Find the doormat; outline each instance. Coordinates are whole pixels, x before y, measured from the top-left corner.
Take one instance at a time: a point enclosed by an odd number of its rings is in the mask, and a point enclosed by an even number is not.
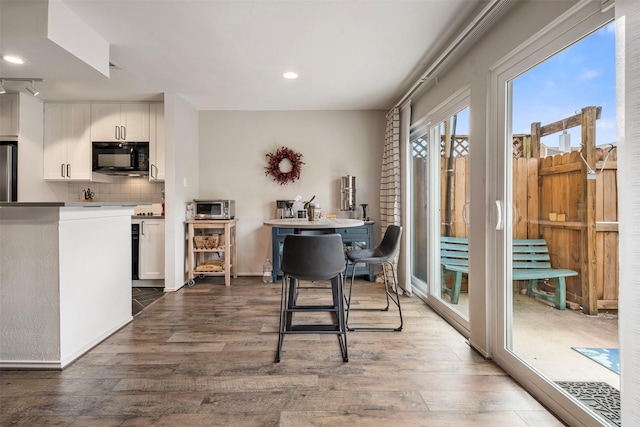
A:
[[[619,349],[615,348],[598,348],[576,347],[572,347],[572,349],[605,367],[617,374],[620,374]]]
[[[621,426],[620,401],[620,392],[606,383],[602,382],[556,382],[556,384],[565,390],[586,406],[587,406],[607,420],[614,426]]]

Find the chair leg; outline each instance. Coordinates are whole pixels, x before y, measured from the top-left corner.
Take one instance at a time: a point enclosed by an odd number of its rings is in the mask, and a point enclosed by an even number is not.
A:
[[[396,331],[401,331],[403,326],[403,319],[401,309],[400,296],[398,287],[397,274],[394,267],[393,263],[390,262],[388,263],[391,268],[392,272],[393,286],[393,290],[395,294],[395,299],[388,291],[385,284],[385,289],[387,293],[388,298],[391,297],[391,299],[397,306],[399,315],[400,323],[398,327],[393,330]]]
[[[566,283],[564,277],[558,277],[554,279],[556,283],[554,298],[555,307],[559,310],[565,310],[566,306]]]
[[[299,280],[283,275],[282,282],[278,345],[275,362],[279,363],[281,359],[283,343],[285,335],[291,333],[326,333],[337,334],[342,356],[344,362],[348,362],[347,329],[346,325],[345,308],[344,281],[344,275],[340,274],[331,280],[333,305],[312,307],[297,306],[297,299],[299,288]],[[333,329],[329,332],[319,332],[314,329],[303,331],[297,330],[293,324],[294,311],[306,308],[310,308],[311,310],[328,311],[335,313],[337,324],[325,325],[319,326],[330,326],[334,328],[337,326],[337,331]]]
[[[387,299],[385,307],[380,308],[352,308],[352,310],[357,311],[388,311],[390,305],[389,301],[389,297],[387,295]],[[350,304],[351,293],[354,281],[354,274],[352,274],[351,277],[351,283],[349,289],[347,308],[349,308]],[[384,279],[385,281],[385,288],[387,288],[386,281],[386,275],[383,270]],[[355,264],[353,264],[354,266],[354,271],[355,269]],[[383,265],[383,269],[384,269],[384,264],[381,265]]]
[[[462,273],[463,272],[455,272],[454,277],[454,281],[452,285],[451,296],[451,303],[454,304],[458,304],[461,287]]]
[[[286,301],[287,295],[287,276],[283,275],[282,281],[281,292],[280,318],[279,325],[279,335],[277,351],[275,363],[279,363],[281,358],[281,354],[284,338],[285,326],[287,322],[287,305]]]
[[[395,269],[392,263],[384,263],[382,263],[385,292],[385,294],[387,301],[385,308],[351,308],[351,302],[352,290],[354,282],[355,270],[356,263],[353,264],[353,268],[349,290],[349,294],[347,298],[346,321],[346,327],[348,331],[355,331],[359,330],[368,331],[402,331],[403,323]],[[400,325],[397,327],[384,328],[380,327],[349,327],[348,321],[350,311],[388,311],[389,307],[389,299],[398,307],[400,321]],[[395,295],[395,298],[389,291],[389,286],[385,268],[385,264],[389,264],[391,268],[393,280],[392,289]]]
[[[351,308],[351,300],[353,284],[354,284],[355,268],[357,263],[353,263],[352,268],[351,280],[350,282],[349,291],[347,299],[346,310],[346,318],[345,322],[347,330],[351,330],[348,326],[348,321],[349,315]]]
[[[339,332],[338,338],[341,349],[343,359],[344,363],[349,361],[348,355],[347,338],[347,330],[345,312],[344,281],[344,277],[341,273],[337,278],[331,279],[336,281],[335,286],[335,292],[334,303],[336,306]]]

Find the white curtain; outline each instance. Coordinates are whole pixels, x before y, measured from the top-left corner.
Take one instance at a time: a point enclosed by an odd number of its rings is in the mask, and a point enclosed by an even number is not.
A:
[[[383,235],[386,230],[387,226],[391,224],[400,225],[401,205],[400,166],[400,117],[399,108],[395,107],[387,115],[387,122],[382,162],[380,194],[380,216]]]
[[[401,225],[401,183],[400,166],[400,116],[399,107],[394,107],[386,116],[387,122],[382,161],[380,193],[380,208],[381,230],[383,236],[389,224]],[[390,270],[388,273],[388,280],[392,280]],[[397,256],[394,263],[397,271]]]

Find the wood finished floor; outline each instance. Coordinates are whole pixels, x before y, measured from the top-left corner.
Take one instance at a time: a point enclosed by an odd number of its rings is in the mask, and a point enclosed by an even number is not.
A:
[[[278,335],[280,284],[262,284],[261,278],[235,278],[230,288],[224,287],[220,278],[210,278],[166,296],[150,305],[130,323],[63,371],[0,371],[0,425],[49,426],[466,426],[557,426],[562,424],[491,361],[485,360],[467,346],[464,338],[417,298],[401,297],[405,326],[402,332],[352,332],[348,334],[349,363],[342,362],[337,337],[333,335],[289,335],[285,339],[282,361],[274,364]],[[382,285],[359,280],[354,291],[353,304],[367,304],[381,296]],[[371,313],[357,313],[352,316],[352,322],[395,321]]]

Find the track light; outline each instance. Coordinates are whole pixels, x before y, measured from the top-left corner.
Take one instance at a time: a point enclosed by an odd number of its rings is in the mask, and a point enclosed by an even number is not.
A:
[[[26,86],[26,88],[25,88],[31,95],[35,97],[36,96],[40,93],[39,92],[35,87],[34,81],[32,79],[31,84],[31,86]]]
[[[41,78],[31,77],[24,78],[4,77],[0,77],[0,94],[4,94],[7,90],[5,86],[8,82],[11,90],[15,91],[17,90],[10,84],[14,83],[25,82],[31,83],[24,87],[28,93],[35,97],[39,94],[39,90],[35,89],[35,83],[45,81]]]

